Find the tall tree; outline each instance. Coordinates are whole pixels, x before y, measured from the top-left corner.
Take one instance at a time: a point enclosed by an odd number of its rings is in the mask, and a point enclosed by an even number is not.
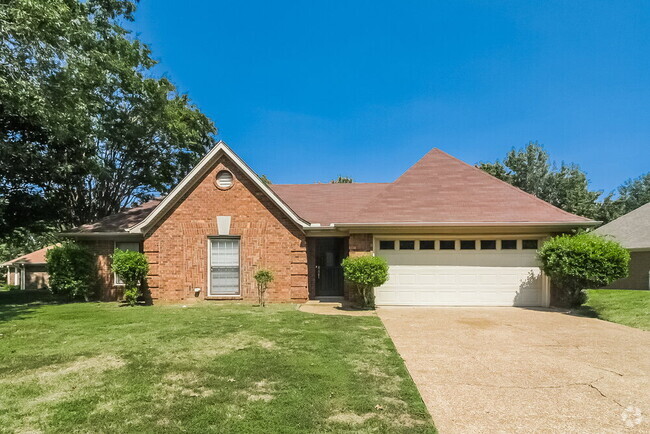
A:
[[[626,181],[625,183],[618,188],[618,201],[621,205],[621,212],[624,214],[630,212],[639,207],[650,202],[650,172],[642,175],[637,178]]]
[[[18,226],[78,225],[113,213],[133,203],[167,191],[185,175],[205,151],[214,145],[215,126],[197,108],[166,79],[153,77],[151,69],[155,64],[148,47],[130,35],[121,23],[133,20],[136,2],[127,0],[0,0],[0,235],[9,233]]]
[[[587,217],[595,218],[601,215],[601,205],[597,201],[602,192],[589,190],[588,180],[585,174],[577,165],[563,163],[559,166],[551,163],[548,153],[536,142],[530,142],[525,148],[518,150],[512,149],[502,162],[498,160],[493,163],[480,162],[477,166],[488,173],[544,200],[566,211]]]

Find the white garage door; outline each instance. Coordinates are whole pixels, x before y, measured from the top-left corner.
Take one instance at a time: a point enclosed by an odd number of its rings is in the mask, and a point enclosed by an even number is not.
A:
[[[376,301],[378,305],[482,306],[542,306],[547,304],[542,275],[537,263],[535,241],[507,240],[504,245],[511,249],[502,249],[502,241],[464,240],[461,247],[461,240],[445,240],[448,250],[441,250],[441,240],[422,242],[418,240],[390,240],[380,242],[376,240],[376,254],[387,259],[389,266],[389,279],[387,283],[376,289]]]

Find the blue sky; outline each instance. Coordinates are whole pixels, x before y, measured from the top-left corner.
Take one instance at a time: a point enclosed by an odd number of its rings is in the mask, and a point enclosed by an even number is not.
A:
[[[341,173],[360,182],[392,181],[434,146],[470,163],[500,159],[513,147],[521,147],[530,140],[542,142],[555,160],[578,163],[588,174],[594,188],[612,190],[627,179],[650,171],[650,25],[650,3],[643,1],[381,1],[275,1],[141,0],[132,29],[153,49],[154,57],[161,62],[156,71],[169,77],[184,92],[217,124],[221,137],[259,173],[265,174],[275,183],[305,183],[330,180]]]

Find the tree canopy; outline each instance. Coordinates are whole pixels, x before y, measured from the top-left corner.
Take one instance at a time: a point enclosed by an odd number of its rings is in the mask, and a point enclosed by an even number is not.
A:
[[[338,177],[330,181],[330,183],[334,184],[339,183],[354,183],[353,178],[339,175]]]
[[[596,202],[602,193],[601,191],[590,191],[585,173],[576,165],[563,163],[558,167],[550,162],[549,154],[537,142],[531,142],[523,149],[510,151],[502,162],[498,160],[493,163],[479,163],[478,167],[494,176],[507,182],[552,204],[566,211],[580,215],[593,218],[598,214],[599,208]]]
[[[586,174],[575,164],[569,164],[562,162],[559,166],[551,161],[548,152],[536,142],[531,142],[522,149],[512,149],[502,161],[497,160],[493,163],[481,162],[476,166],[488,173],[546,201],[568,212],[606,222],[610,221],[650,201],[650,173],[633,180],[628,181],[618,189],[617,194],[613,193],[603,196],[603,192],[590,189]]]
[[[126,0],[3,0],[0,9],[0,237],[13,233],[18,228],[40,231],[86,223],[116,212],[129,205],[167,191],[183,177],[214,142],[215,125],[183,94],[179,93],[169,79],[153,77],[152,69],[155,64],[149,48],[130,34],[123,24],[132,20],[137,2]]]

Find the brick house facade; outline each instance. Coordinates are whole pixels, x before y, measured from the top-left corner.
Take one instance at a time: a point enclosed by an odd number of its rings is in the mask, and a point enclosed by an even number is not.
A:
[[[541,240],[553,233],[593,225],[593,221],[564,212],[438,150],[432,150],[393,183],[309,184],[266,185],[225,143],[220,141],[168,195],[76,229],[66,234],[89,247],[96,254],[103,301],[121,298],[121,288],[110,269],[112,252],[123,243],[144,253],[150,265],[145,292],[152,302],[214,300],[257,301],[257,290],[253,274],[260,268],[271,269],[275,278],[267,291],[267,300],[274,302],[303,302],[309,299],[352,296],[343,281],[341,261],[344,257],[379,254],[388,258],[391,271],[389,283],[376,294],[387,304],[426,303],[452,295],[465,304],[476,303],[542,305],[549,303],[544,281],[524,240]],[[489,291],[482,295],[461,285],[484,282]],[[521,252],[506,251],[497,241],[504,239]],[[455,246],[451,251],[442,247],[442,239]],[[473,252],[460,252],[467,245],[478,246]],[[481,253],[486,238],[488,248],[495,249]],[[443,282],[460,282],[455,288]]]
[[[257,290],[253,275],[258,268],[267,268],[273,270],[275,278],[268,289],[267,296],[269,301],[303,301],[308,298],[307,281],[307,255],[306,238],[299,228],[278,210],[276,206],[230,161],[224,158],[191,189],[145,236],[143,250],[150,262],[148,284],[153,300],[179,300],[194,299],[195,293],[194,288],[200,288],[204,296],[206,292],[208,271],[207,240],[209,236],[218,236],[216,219],[218,215],[232,216],[229,235],[239,237],[241,241],[241,256],[240,274],[241,300],[256,300]],[[233,186],[225,191],[217,188],[214,181],[216,174],[227,169],[234,177]]]

